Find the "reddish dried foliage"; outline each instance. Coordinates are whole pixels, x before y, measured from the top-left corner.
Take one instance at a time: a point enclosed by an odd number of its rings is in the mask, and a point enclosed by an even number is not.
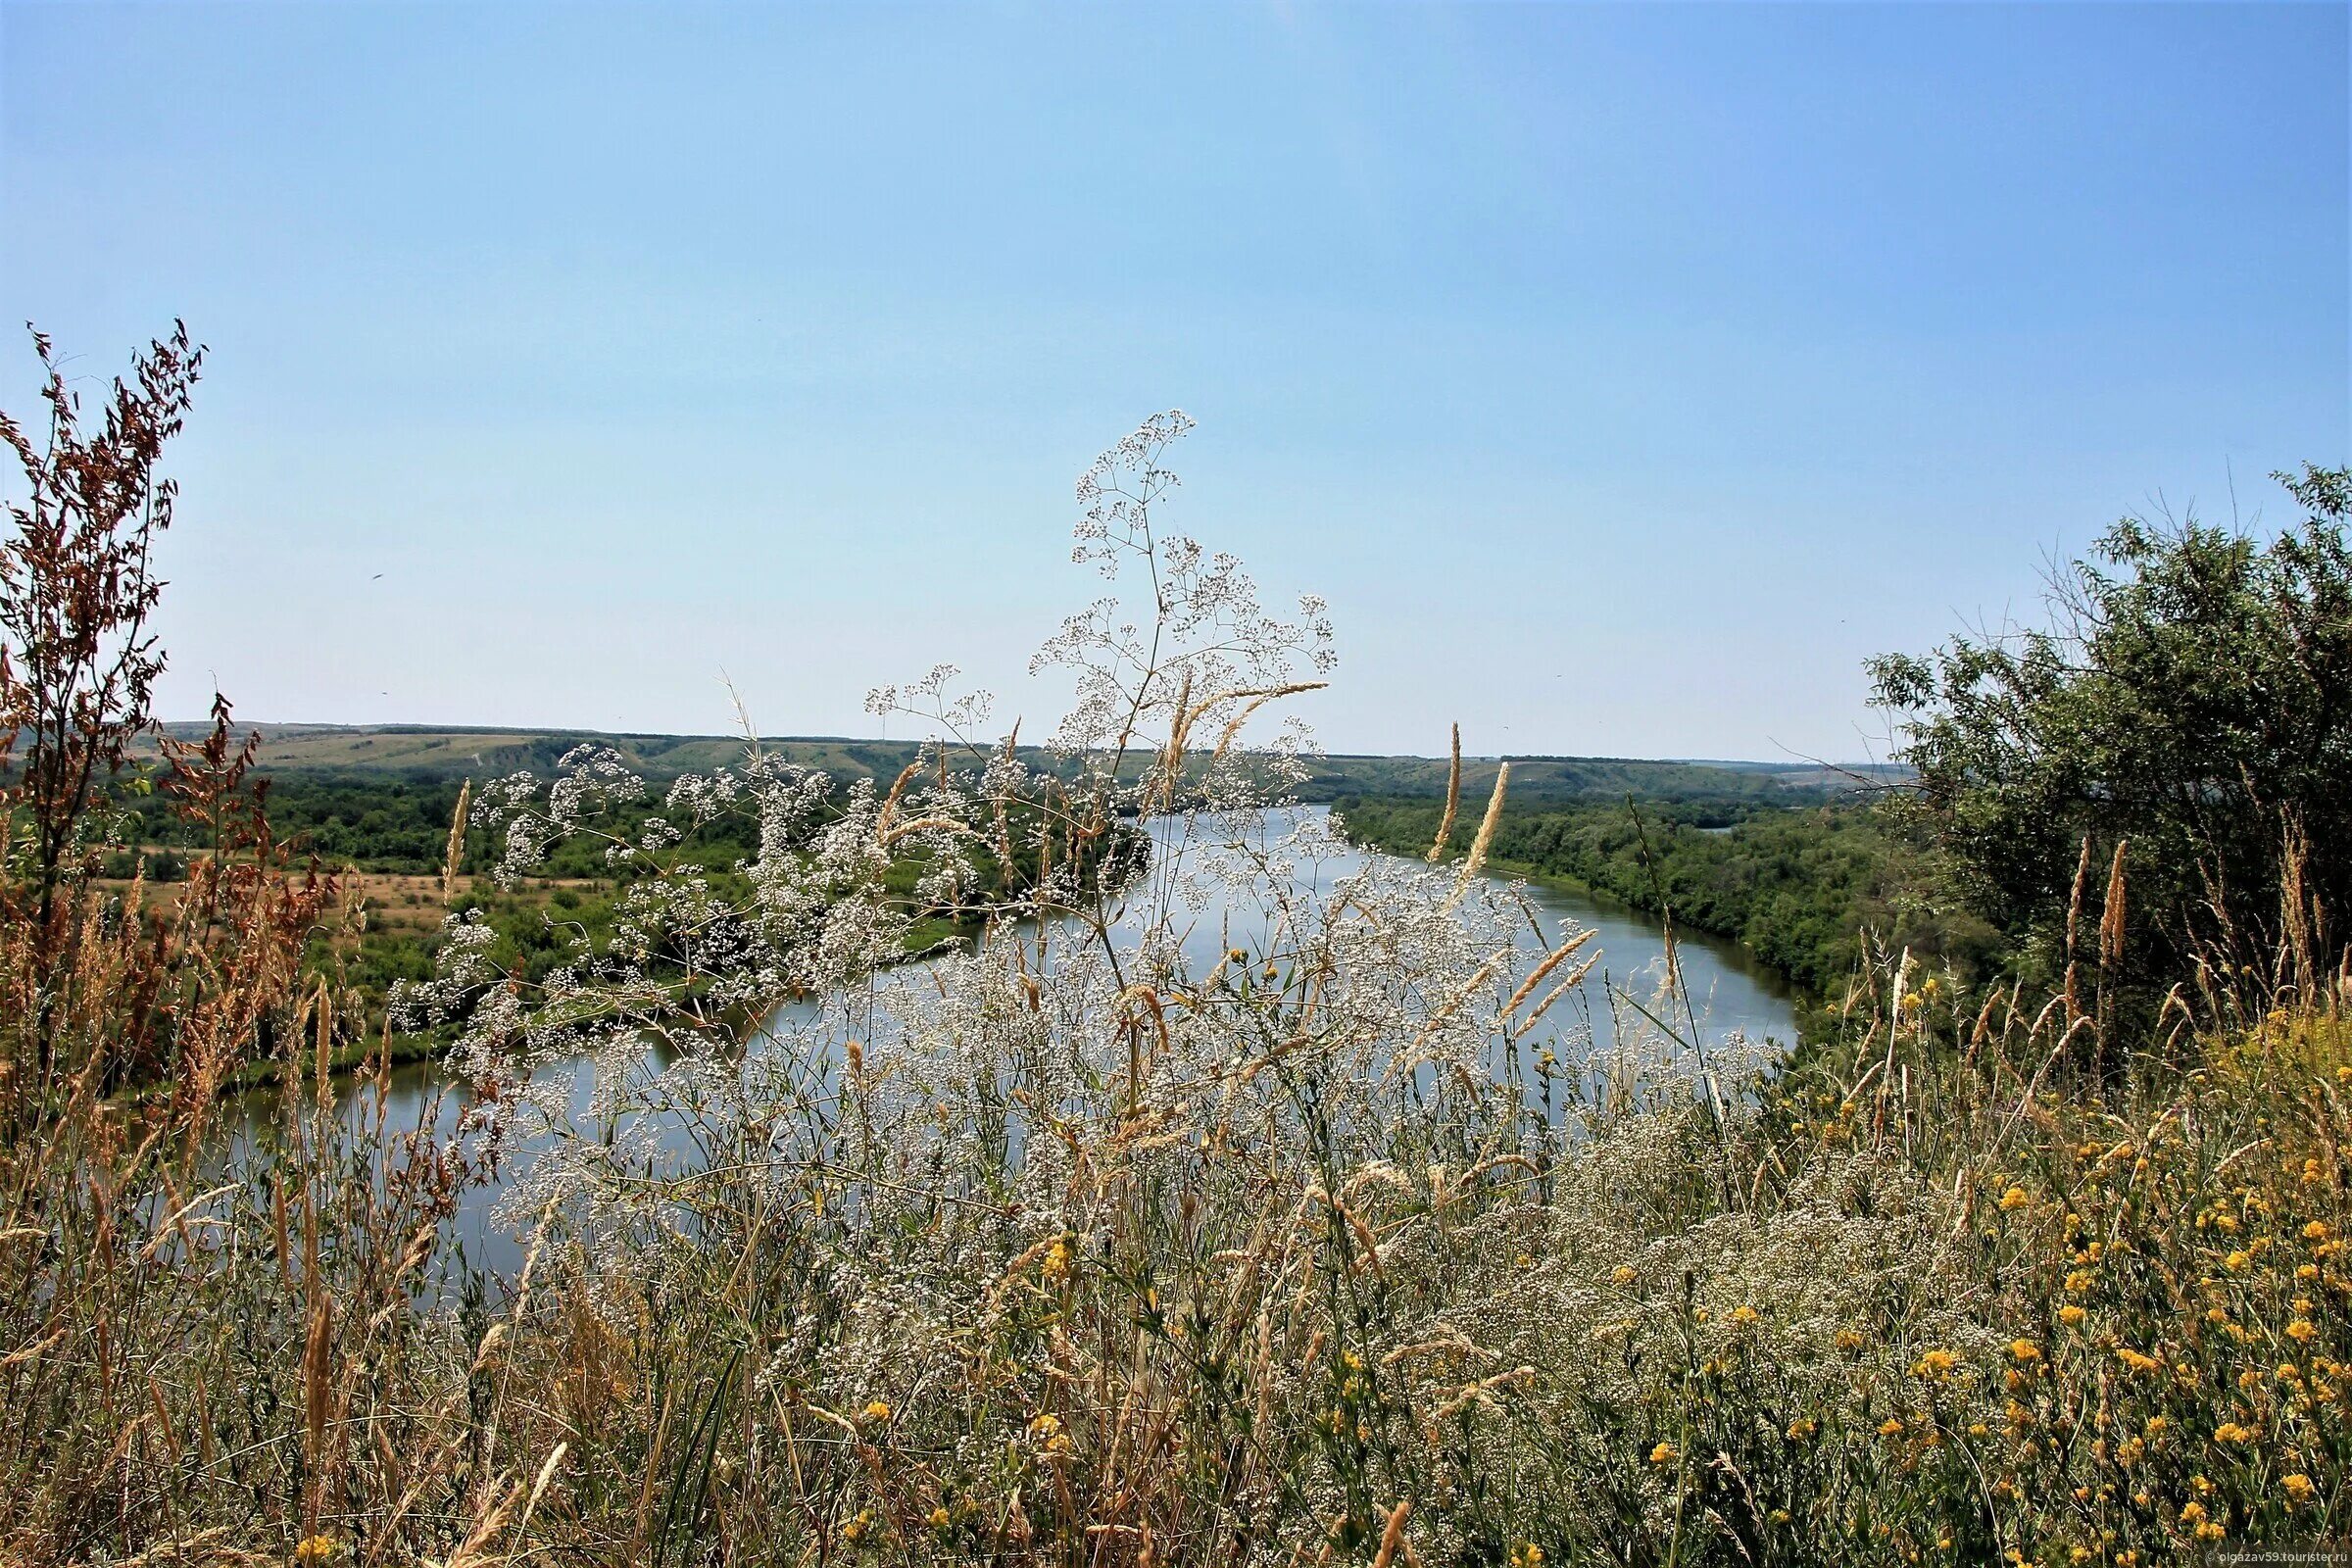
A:
[[[169,1081],[181,1110],[194,1109],[250,1051],[266,1044],[271,1016],[293,988],[304,941],[334,892],[314,867],[295,872],[268,827],[263,786],[250,778],[255,741],[233,738],[227,702],[216,698],[211,734],[190,744],[160,734],[150,705],[166,657],[149,623],[164,586],[152,564],[155,540],[172,521],[176,485],[157,470],[167,443],[181,430],[204,354],[179,323],[113,383],[93,428],[45,335],[32,338],[45,374],[46,431],[39,439],[2,413],[0,434],[22,468],[23,498],[9,500],[0,561],[0,1104],[20,1129],[85,1096],[105,1097],[127,1085]],[[122,895],[92,880],[118,789],[159,788],[210,843],[171,909],[148,909],[139,886]]]

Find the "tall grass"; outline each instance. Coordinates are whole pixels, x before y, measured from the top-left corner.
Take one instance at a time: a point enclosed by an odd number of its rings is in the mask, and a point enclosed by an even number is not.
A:
[[[1738,1044],[1696,1054],[1688,999],[1648,1000],[1605,1057],[1575,1027],[1592,956],[1585,933],[1538,928],[1508,885],[1403,861],[1320,887],[1295,870],[1333,847],[1315,824],[1278,815],[1286,749],[1236,744],[1233,725],[1298,680],[1319,614],[1275,621],[1232,564],[1154,530],[1173,421],[1155,421],[1088,475],[1081,548],[1150,580],[1135,625],[1098,608],[1055,641],[1079,687],[1055,776],[1028,774],[938,676],[881,701],[929,714],[944,742],[891,788],[848,791],[764,759],[673,788],[663,821],[608,847],[643,866],[624,917],[538,983],[492,972],[457,914],[440,980],[408,999],[412,1016],[455,1031],[465,1117],[387,1127],[382,1070],[336,1082],[315,1070],[332,992],[257,982],[252,1035],[283,1062],[273,1134],[223,1165],[204,1086],[164,1098],[19,1094],[0,1174],[0,1544],[24,1561],[1333,1563],[2158,1562],[2222,1543],[2324,1541],[2346,1517],[2346,1147],[2352,1055],[2344,975],[2313,950],[2185,982],[2154,1026],[2121,1024],[2093,986],[1972,995],[1893,953],[1865,966],[1840,1037],[1789,1070]],[[611,759],[587,755],[556,781],[502,780],[472,810],[519,869],[632,787]],[[495,1280],[449,1255],[446,1221],[496,1161],[526,1261]],[[738,900],[718,896],[688,852],[700,825],[752,811],[763,829]],[[882,969],[909,922],[974,902],[992,895],[984,936],[921,968]],[[1083,848],[1141,801],[1174,812],[1159,858],[1116,878]],[[1027,890],[974,890],[958,846],[1022,832],[1045,869]],[[1266,940],[1234,946],[1200,923],[1216,906],[1247,906]],[[546,1069],[582,1054],[595,1064],[584,1102]],[[2120,865],[2086,933],[2127,918]],[[910,852],[930,867],[912,894],[886,876]]]

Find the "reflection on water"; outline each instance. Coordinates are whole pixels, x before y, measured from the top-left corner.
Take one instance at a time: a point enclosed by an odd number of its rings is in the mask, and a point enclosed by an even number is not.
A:
[[[1660,988],[1667,958],[1661,934],[1639,915],[1561,890],[1532,884],[1524,890],[1526,911],[1549,946],[1569,930],[1590,927],[1601,956],[1587,988],[1576,1022],[1597,1052],[1613,1045],[1618,1017],[1605,999],[1618,992],[1648,1002]],[[1787,988],[1735,945],[1705,938],[1683,937],[1676,948],[1700,1040],[1711,1045],[1737,1032],[1750,1040],[1794,1040],[1793,1015]],[[1229,949],[1267,950],[1275,911],[1255,899],[1211,898],[1183,930],[1186,956],[1203,971]],[[462,1091],[435,1063],[417,1062],[393,1068],[384,1108],[386,1126],[397,1133],[437,1111],[445,1132],[461,1109]],[[451,1238],[471,1261],[503,1274],[520,1265],[519,1247],[493,1211],[504,1178],[468,1193]],[[1289,871],[1298,890],[1320,899],[1338,884],[1384,857],[1334,842],[1327,853],[1291,858]],[[1153,857],[1146,876],[1153,882],[1180,874],[1191,858],[1214,852],[1185,839],[1190,819],[1168,818],[1152,823]],[[589,1125],[596,1074],[591,1063],[582,1060],[545,1068],[536,1082],[567,1095],[575,1126]],[[251,1097],[224,1159],[268,1136],[278,1097],[267,1093]],[[920,964],[876,977],[876,999],[921,979]],[[773,1030],[811,1020],[826,1003],[816,999],[782,1009]],[[1276,814],[1270,837],[1328,810],[1315,806]],[[373,1095],[346,1092],[346,1115],[375,1114]],[[528,1164],[534,1150],[526,1143],[511,1150],[502,1168],[505,1177]],[[1148,890],[1140,887],[1127,924],[1140,924]]]

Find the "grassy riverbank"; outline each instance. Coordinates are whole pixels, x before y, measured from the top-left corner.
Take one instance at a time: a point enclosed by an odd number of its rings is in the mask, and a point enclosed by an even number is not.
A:
[[[1732,808],[1675,800],[1621,800],[1505,808],[1489,845],[1489,863],[1502,872],[1548,878],[1740,944],[1815,1004],[1840,1004],[1874,946],[1909,953],[1923,965],[1978,979],[1998,970],[2004,950],[2002,935],[1965,909],[1919,836],[1868,802],[1849,800]],[[1336,807],[1352,838],[1392,854],[1419,855],[1435,843],[1444,812],[1443,801],[1351,798]],[[1467,852],[1466,834],[1448,848],[1449,857]]]

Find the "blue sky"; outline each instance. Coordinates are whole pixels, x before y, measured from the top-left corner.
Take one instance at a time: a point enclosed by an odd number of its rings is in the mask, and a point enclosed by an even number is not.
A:
[[[0,320],[36,320],[95,378],[177,314],[214,351],[176,465],[187,496],[168,552],[169,711],[199,713],[217,678],[248,718],[726,729],[725,673],[768,733],[871,732],[862,691],[952,660],[1042,730],[1054,701],[1023,675],[1027,653],[1099,585],[1066,561],[1071,480],[1097,451],[1162,407],[1193,414],[1177,525],[1249,561],[1267,593],[1330,599],[1344,662],[1308,712],[1333,750],[1437,750],[1457,716],[1475,752],[1853,758],[1873,733],[1860,661],[2032,607],[2040,561],[2151,505],[2287,521],[2269,470],[2352,449],[2347,8],[2339,5],[490,7],[0,5]],[[28,408],[29,353],[0,353],[0,398]]]

